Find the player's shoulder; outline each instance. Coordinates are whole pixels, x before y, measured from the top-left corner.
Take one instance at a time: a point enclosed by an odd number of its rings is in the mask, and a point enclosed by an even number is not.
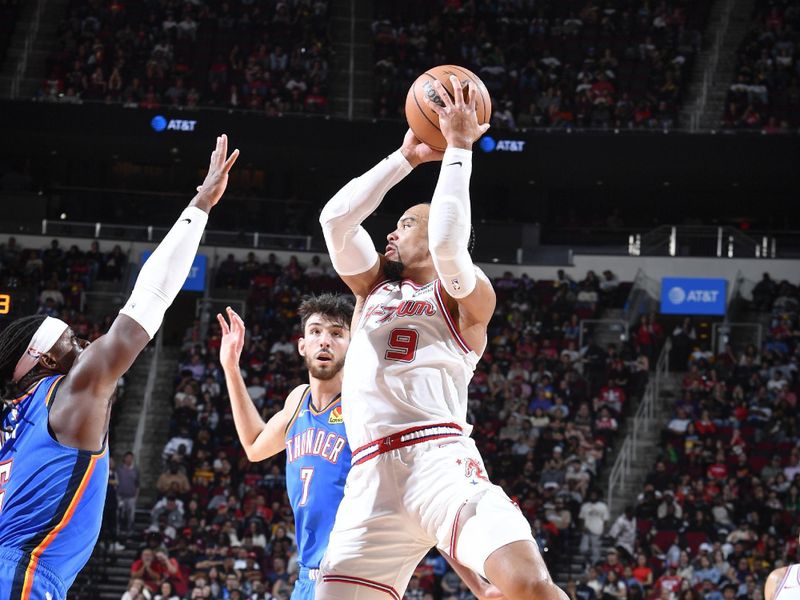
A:
[[[786,566],[780,567],[775,569],[769,574],[768,579],[776,583],[780,583],[783,578],[791,567],[792,566]]]
[[[782,582],[791,566],[775,568],[769,575],[765,585],[765,600],[773,600],[781,583]]]
[[[284,409],[289,409],[293,412],[301,401],[310,386],[307,384],[302,384],[295,387],[287,396],[285,400]]]

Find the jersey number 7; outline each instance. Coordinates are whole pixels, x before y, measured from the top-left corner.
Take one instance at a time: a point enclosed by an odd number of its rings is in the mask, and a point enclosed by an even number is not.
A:
[[[300,468],[300,478],[303,483],[303,489],[301,498],[298,506],[305,506],[308,500],[311,480],[315,471],[313,467]]]
[[[1,512],[5,493],[3,486],[9,481],[11,472],[12,464],[13,459],[0,463],[0,510]]]

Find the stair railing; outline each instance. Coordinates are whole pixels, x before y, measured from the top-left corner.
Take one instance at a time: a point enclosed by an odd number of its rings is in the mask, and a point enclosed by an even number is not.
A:
[[[10,86],[9,94],[10,98],[14,99],[18,98],[20,83],[26,71],[29,55],[36,40],[40,23],[41,15],[43,11],[46,0],[37,0],[31,24],[26,36],[22,55],[20,58]]]
[[[672,344],[670,339],[667,339],[658,358],[654,372],[649,381],[631,425],[630,432],[625,438],[613,465],[609,476],[607,492],[607,504],[609,512],[613,514],[613,505],[616,492],[623,488],[631,473],[633,464],[640,442],[645,441],[645,437],[650,437],[653,427],[658,423],[659,403],[664,378],[669,374],[669,355]]]
[[[141,456],[141,452],[144,440],[147,414],[148,414],[152,403],[152,398],[157,376],[158,366],[163,346],[163,334],[160,329],[156,336],[155,348],[152,356],[145,388],[141,412],[137,426],[132,453],[137,457]]]
[[[706,67],[704,72],[701,93],[697,101],[695,111],[696,118],[693,118],[691,123],[693,132],[699,130],[700,120],[706,106],[709,93],[715,83],[716,73],[719,61],[721,47],[723,42],[729,25],[731,13],[733,8],[734,0],[726,0],[719,23]]]

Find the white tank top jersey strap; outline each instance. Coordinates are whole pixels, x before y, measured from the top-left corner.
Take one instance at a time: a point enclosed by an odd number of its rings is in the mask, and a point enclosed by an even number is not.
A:
[[[480,357],[464,341],[458,331],[456,322],[445,306],[441,285],[438,279],[423,286],[406,279],[401,281],[384,281],[375,286],[366,298],[352,336],[346,360],[342,396],[342,404],[348,440],[353,449],[398,432],[419,426],[443,423],[455,424],[468,436],[473,428],[466,422],[468,385]]]
[[[772,599],[765,600],[800,600],[800,564],[792,564],[787,570]]]

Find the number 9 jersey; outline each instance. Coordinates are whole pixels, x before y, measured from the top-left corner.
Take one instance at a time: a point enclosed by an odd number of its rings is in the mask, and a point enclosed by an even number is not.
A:
[[[337,396],[318,412],[313,406],[310,385],[304,393],[286,429],[286,479],[287,491],[295,518],[295,531],[300,566],[309,569],[317,569],[327,547],[337,510],[343,496],[345,483],[351,464],[351,453],[346,436],[342,415],[341,396]]]
[[[438,279],[421,287],[405,278],[401,281],[384,281],[375,286],[365,300],[348,349],[342,393],[344,410],[347,415],[348,440],[352,448],[359,448],[381,438],[414,427],[446,422],[455,424],[468,436],[473,428],[466,422],[468,386],[480,357],[467,346],[444,302],[443,291]]]

